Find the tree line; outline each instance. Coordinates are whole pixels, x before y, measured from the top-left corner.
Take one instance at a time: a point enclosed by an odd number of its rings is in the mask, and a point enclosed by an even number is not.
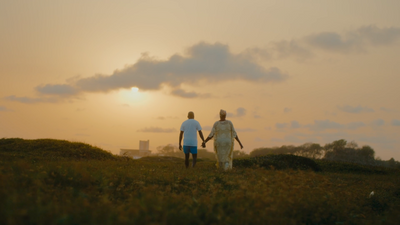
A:
[[[347,162],[368,165],[374,165],[390,167],[396,167],[400,168],[400,163],[396,161],[392,158],[388,161],[382,160],[379,158],[375,158],[375,152],[373,148],[367,145],[359,147],[357,143],[353,141],[348,142],[344,139],[340,139],[327,144],[323,146],[317,143],[306,143],[298,146],[290,145],[284,145],[280,147],[264,148],[257,148],[250,152],[250,157],[261,156],[271,154],[290,154],[316,159],[328,160],[332,161]]]
[[[250,157],[263,156],[271,154],[291,154],[305,157],[313,159],[329,160],[334,161],[347,162],[368,165],[374,165],[400,168],[400,162],[396,161],[392,158],[386,161],[379,158],[375,158],[375,152],[373,148],[367,145],[359,147],[357,143],[353,141],[349,142],[344,139],[340,139],[324,145],[323,146],[317,143],[306,143],[298,146],[290,145],[285,145],[278,147],[267,147],[257,148],[253,150],[248,154],[240,150],[234,150],[233,158],[244,157]],[[164,146],[159,146],[157,149],[160,155],[179,157],[183,157],[182,153],[177,146],[171,144]],[[198,149],[198,157],[201,158],[215,159],[215,154],[204,149]]]

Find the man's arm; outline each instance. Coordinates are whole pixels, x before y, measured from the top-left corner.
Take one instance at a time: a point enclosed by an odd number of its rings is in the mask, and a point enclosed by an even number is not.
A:
[[[179,148],[182,152],[182,145],[181,144],[183,136],[184,131],[180,131],[179,140]]]
[[[215,124],[214,124],[212,129],[208,137],[204,140],[203,144],[204,146],[202,147],[205,147],[205,145],[209,140],[213,138],[215,131]]]
[[[203,141],[201,146],[202,146],[204,149],[205,145],[203,147],[204,140],[205,142],[203,134],[201,130],[198,131],[200,137],[202,140]]]

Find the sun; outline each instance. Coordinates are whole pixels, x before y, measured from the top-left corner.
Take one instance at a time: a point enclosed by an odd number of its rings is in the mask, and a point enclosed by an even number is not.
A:
[[[140,91],[138,87],[132,87],[125,89],[121,89],[119,92],[119,97],[122,102],[123,100],[123,104],[129,104],[135,102],[135,104],[138,103],[142,103],[146,102],[147,98],[147,94],[145,91],[141,90]]]

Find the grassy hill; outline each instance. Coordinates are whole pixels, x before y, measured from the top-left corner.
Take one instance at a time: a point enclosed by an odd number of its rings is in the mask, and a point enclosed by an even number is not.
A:
[[[315,161],[321,170],[313,170],[314,164],[306,159],[289,156],[272,156],[245,161],[235,160],[233,171],[223,172],[215,169],[215,162],[207,160],[200,161],[195,168],[185,169],[182,159],[170,157],[149,157],[138,160],[130,160],[114,156],[107,152],[86,144],[55,140],[0,139],[0,224],[397,224],[400,219],[400,173],[394,171],[386,173],[364,172],[375,168]]]
[[[26,140],[17,138],[5,139],[0,139],[0,156],[12,160],[22,159],[39,160],[115,160],[117,157],[108,152],[96,147],[87,144],[76,142],[71,142],[63,140],[46,139]]]

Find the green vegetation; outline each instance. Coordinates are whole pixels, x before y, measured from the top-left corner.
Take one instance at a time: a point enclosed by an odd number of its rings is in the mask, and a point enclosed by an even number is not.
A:
[[[31,160],[52,160],[50,161],[59,160],[117,160],[123,158],[116,157],[110,153],[96,147],[91,146],[87,144],[67,141],[49,139],[27,140],[16,138],[10,139],[0,139],[0,153],[3,159],[8,160],[24,159]]]
[[[0,224],[190,224],[397,224],[400,218],[400,170],[341,163],[323,160],[313,160],[297,156],[273,156],[234,160],[234,170],[227,172],[215,170],[215,161],[205,160],[198,163],[196,167],[186,170],[182,159],[173,157],[148,157],[137,160],[114,156],[100,149],[85,144],[54,140],[0,139]],[[314,169],[319,167],[321,171],[315,173]],[[373,190],[375,195],[369,196]]]
[[[306,143],[302,145],[297,146],[289,145],[288,146],[284,145],[280,147],[264,148],[257,148],[250,152],[250,157],[265,156],[272,154],[289,154],[294,155],[301,156],[313,159],[321,159],[329,161],[340,162],[355,164],[378,166],[400,169],[400,162],[395,161],[392,157],[389,161],[380,160],[379,158],[375,159],[375,152],[373,148],[367,145],[360,147],[359,148],[357,143],[353,141],[348,143],[345,139],[340,139],[327,144],[323,146],[317,143]]]
[[[248,167],[257,166],[269,169],[278,169],[280,170],[285,169],[304,170],[321,171],[320,166],[314,161],[308,158],[292,155],[284,154],[278,155],[274,155],[270,154],[272,155],[254,157],[248,158],[239,158],[233,160],[233,164],[237,167]]]
[[[344,173],[361,174],[395,174],[399,172],[400,172],[400,170],[398,169],[391,168],[380,166],[371,166],[353,163],[343,162],[338,162],[327,160],[316,160],[316,162],[324,172]]]

